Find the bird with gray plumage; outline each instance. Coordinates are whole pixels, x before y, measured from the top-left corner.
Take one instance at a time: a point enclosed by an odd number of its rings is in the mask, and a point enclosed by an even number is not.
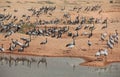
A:
[[[88,38],[91,38],[93,35],[93,30],[90,30],[92,31],[88,34]]]
[[[40,45],[43,45],[47,43],[48,42],[46,37],[46,40],[41,42]]]
[[[75,45],[75,39],[73,37],[73,41],[70,43],[66,44],[66,47],[71,48],[73,48]]]
[[[114,37],[114,42],[118,44],[119,40],[119,38],[117,34],[115,38]]]
[[[82,25],[80,25],[75,28],[76,31],[82,29]]]
[[[5,38],[6,38],[13,34],[15,32],[12,31],[10,31],[6,33],[4,37]]]
[[[89,39],[88,41],[88,45],[90,50],[90,46],[92,45],[92,43]]]
[[[102,33],[101,35],[101,40],[104,41],[105,39],[104,35]]]
[[[75,34],[73,34],[72,38],[78,37],[79,35],[77,30]]]
[[[29,42],[26,42],[23,44],[24,48],[30,47],[29,46]]]
[[[10,45],[9,50],[12,51],[15,49],[16,45],[12,43],[10,43]]]
[[[110,41],[111,40],[107,40],[107,47],[111,49],[112,50],[114,46],[113,45]]]
[[[85,25],[84,29],[88,29],[89,27],[89,25]]]
[[[110,42],[113,46],[115,44],[114,39],[110,39]]]
[[[107,35],[107,32],[103,32],[105,33],[101,33],[101,40],[104,41]]]
[[[104,49],[104,56],[108,56],[108,49]]]
[[[100,48],[95,54],[95,58],[96,56],[98,60],[101,55],[100,52]]]
[[[26,42],[30,42],[31,40],[31,34],[30,36],[29,34],[30,38],[23,38],[25,37],[19,38],[22,40]]]
[[[16,40],[14,40],[13,38],[11,39],[12,43],[16,45]]]
[[[18,50],[18,52],[23,52],[25,47],[23,46],[21,46]]]
[[[103,25],[105,22],[105,25],[100,29],[104,29],[107,28],[108,24],[107,23],[107,19],[109,18],[107,18],[103,21]]]
[[[73,35],[73,33],[72,32],[69,32],[68,31],[67,36],[72,37]]]
[[[19,46],[23,46],[24,44],[20,42],[17,40],[16,40],[14,44]]]
[[[16,32],[17,32],[21,29],[21,25],[16,25],[15,33]]]
[[[3,48],[3,44],[1,44],[0,50],[1,52],[5,51],[4,46]]]

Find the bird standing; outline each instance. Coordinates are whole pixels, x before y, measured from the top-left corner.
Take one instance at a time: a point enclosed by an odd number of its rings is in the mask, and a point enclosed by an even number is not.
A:
[[[73,37],[73,42],[71,43],[69,43],[65,46],[72,49],[75,45],[75,39]]]
[[[97,61],[101,55],[100,52],[100,48],[99,51],[98,50],[95,54],[95,57],[97,57]]]
[[[12,51],[15,49],[16,45],[12,43],[10,43],[10,45],[9,50]]]
[[[46,37],[46,40],[41,42],[40,44],[42,45],[47,43],[48,42]]]
[[[3,51],[1,52],[5,51],[5,50],[3,46],[3,44],[1,44],[0,51]]]
[[[90,50],[90,48],[92,44],[93,43],[89,40],[88,39],[88,44],[89,48]]]

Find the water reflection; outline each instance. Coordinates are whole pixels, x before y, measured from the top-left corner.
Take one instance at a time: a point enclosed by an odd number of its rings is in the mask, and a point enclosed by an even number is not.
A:
[[[32,63],[36,63],[38,66],[39,68],[39,64],[42,64],[40,63],[45,64],[46,68],[47,66],[47,61],[45,57],[44,57],[37,59],[35,57],[31,57],[19,56],[3,55],[1,57],[0,55],[0,59],[1,65],[6,64],[10,65],[8,66],[10,67],[14,65],[15,66],[19,65],[17,64],[25,65],[25,63],[28,67],[32,67],[31,66]]]
[[[73,58],[57,57],[53,57],[55,58],[49,57],[43,57],[27,56],[23,56],[7,55],[0,55],[0,77],[120,77],[120,64],[118,63],[114,63],[105,67],[99,68],[101,67],[96,67],[80,66],[79,64],[84,61],[85,60],[83,60],[79,58]]]

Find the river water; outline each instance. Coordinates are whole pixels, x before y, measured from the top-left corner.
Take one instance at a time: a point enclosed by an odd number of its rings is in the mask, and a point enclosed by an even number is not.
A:
[[[79,58],[75,58],[61,57],[46,57],[47,65],[46,63],[42,63],[38,64],[37,61],[38,61],[43,57],[26,56],[28,57],[24,56],[30,60],[32,58],[36,60],[36,62],[32,62],[31,64],[27,64],[27,62],[24,62],[24,65],[23,62],[18,62],[17,65],[15,65],[15,62],[12,61],[10,66],[9,64],[10,63],[4,60],[1,60],[0,63],[0,77],[120,77],[120,63],[114,63],[109,65],[105,67],[99,68],[101,67],[91,67],[78,65],[82,62],[84,62],[84,60]],[[12,57],[17,58],[15,57],[19,57],[19,58],[22,56],[18,56],[12,55]],[[8,55],[7,56],[8,58]]]

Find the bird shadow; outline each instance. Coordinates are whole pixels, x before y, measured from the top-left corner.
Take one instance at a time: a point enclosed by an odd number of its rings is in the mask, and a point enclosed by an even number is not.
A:
[[[87,49],[83,48],[79,50],[83,51],[87,51]]]
[[[40,48],[36,48],[40,50],[42,49]]]
[[[70,53],[71,50],[67,49],[68,50],[63,50],[63,54]]]

